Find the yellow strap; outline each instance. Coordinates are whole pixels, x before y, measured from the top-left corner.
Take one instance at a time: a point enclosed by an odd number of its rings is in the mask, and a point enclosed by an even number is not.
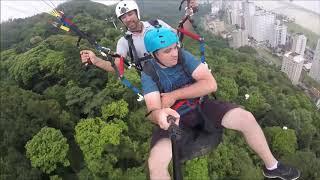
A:
[[[70,28],[65,26],[61,25],[60,28],[68,32],[70,31]]]
[[[60,17],[60,13],[58,11],[54,10],[50,12],[51,15],[56,17]]]

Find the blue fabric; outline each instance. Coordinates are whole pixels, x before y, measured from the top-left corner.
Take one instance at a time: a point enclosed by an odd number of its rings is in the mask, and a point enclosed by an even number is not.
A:
[[[155,59],[150,60],[153,65],[154,68],[159,77],[159,80],[164,90],[164,92],[170,92],[190,84],[193,82],[191,75],[195,69],[199,66],[201,62],[200,61],[195,59],[195,58],[192,54],[187,51],[183,49],[180,50],[182,50],[182,54],[184,57],[185,65],[188,72],[185,72],[185,71],[182,64],[178,63],[176,66],[168,68],[162,68],[157,64]],[[152,77],[151,77],[143,72],[142,72],[141,76],[141,80],[143,92],[144,96],[145,95],[152,92],[159,91],[159,89],[157,86],[156,82],[153,81]],[[187,105],[185,105],[178,109],[178,112],[180,115],[184,114],[190,110]],[[190,100],[191,103],[194,100]]]

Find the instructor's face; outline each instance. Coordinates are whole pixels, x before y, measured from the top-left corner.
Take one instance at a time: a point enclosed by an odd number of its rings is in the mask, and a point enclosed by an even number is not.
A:
[[[139,29],[139,24],[140,20],[138,18],[135,10],[132,10],[125,14],[120,17],[121,20],[126,27],[130,30],[134,31],[138,29]]]

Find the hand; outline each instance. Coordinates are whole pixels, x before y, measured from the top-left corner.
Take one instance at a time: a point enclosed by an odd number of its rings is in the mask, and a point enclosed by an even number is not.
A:
[[[161,129],[168,130],[169,126],[170,126],[170,124],[167,120],[167,117],[170,115],[174,116],[176,119],[175,123],[177,124],[175,125],[179,125],[180,115],[174,110],[170,108],[163,108],[165,109],[161,109],[155,112],[157,112],[157,119],[158,125],[159,125]]]
[[[190,0],[189,3],[189,8],[192,8],[194,10],[194,14],[195,12],[198,8],[198,1],[196,0]]]
[[[82,63],[89,64],[94,64],[94,65],[96,64],[98,60],[96,56],[92,51],[88,50],[84,50],[80,51],[80,54]]]
[[[161,100],[162,108],[169,108],[174,105],[174,104],[176,101],[176,99],[169,93],[161,93]]]

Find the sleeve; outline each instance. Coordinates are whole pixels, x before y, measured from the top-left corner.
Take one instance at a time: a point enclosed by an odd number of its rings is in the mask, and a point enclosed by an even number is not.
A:
[[[145,95],[152,92],[159,91],[158,86],[157,88],[156,82],[154,82],[150,76],[143,72],[141,74],[141,81],[143,93],[143,95]]]
[[[163,21],[159,19],[158,18],[158,22],[162,27],[171,28],[172,30],[172,27]]]
[[[124,57],[126,57],[128,53],[129,49],[127,40],[123,37],[122,37],[118,40],[116,50],[116,53]]]
[[[195,69],[201,64],[201,61],[196,59],[191,53],[184,49],[182,49],[181,48],[182,54],[184,57],[185,64],[187,69],[189,70],[190,74],[192,74]]]

